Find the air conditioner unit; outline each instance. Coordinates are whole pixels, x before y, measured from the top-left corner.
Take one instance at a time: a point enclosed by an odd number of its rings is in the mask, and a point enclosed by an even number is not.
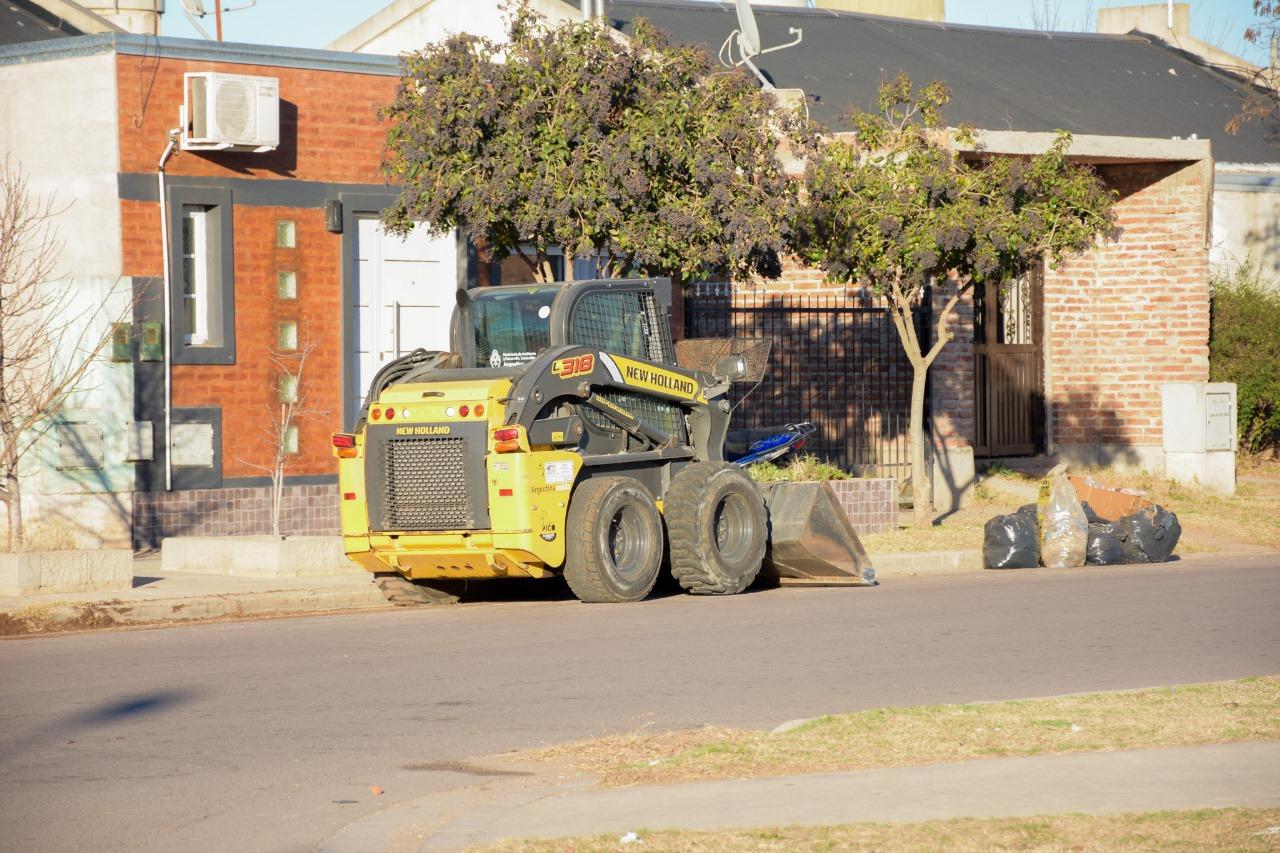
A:
[[[279,82],[276,78],[208,72],[184,73],[184,97],[181,120],[182,129],[181,148],[185,150],[220,150],[261,152],[273,150],[279,146]]]

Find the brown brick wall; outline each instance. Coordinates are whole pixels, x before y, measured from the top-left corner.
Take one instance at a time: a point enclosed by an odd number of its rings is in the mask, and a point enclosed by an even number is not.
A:
[[[1206,240],[1207,164],[1105,165],[1103,174],[1120,195],[1116,213],[1123,232],[1117,242],[1106,242],[1089,255],[1067,261],[1059,269],[1046,271],[1044,293],[1048,337],[1046,394],[1053,412],[1054,440],[1059,445],[1104,444],[1160,446],[1162,439],[1160,383],[1171,381],[1203,381],[1208,379],[1209,290]]]

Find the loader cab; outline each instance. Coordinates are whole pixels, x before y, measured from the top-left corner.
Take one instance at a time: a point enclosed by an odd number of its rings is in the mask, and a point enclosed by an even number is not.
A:
[[[484,289],[469,297],[469,304],[455,313],[470,331],[470,353],[455,341],[455,350],[464,352],[464,365],[480,368],[518,368],[532,360],[537,354],[551,345],[551,317],[553,304],[563,288],[557,284],[534,287],[500,287]]]
[[[510,369],[522,367],[548,347],[577,344],[663,363],[674,363],[674,351],[665,312],[654,287],[667,282],[648,279],[613,279],[565,283],[495,287],[459,292],[451,333],[453,350],[461,354],[464,366],[476,368]]]

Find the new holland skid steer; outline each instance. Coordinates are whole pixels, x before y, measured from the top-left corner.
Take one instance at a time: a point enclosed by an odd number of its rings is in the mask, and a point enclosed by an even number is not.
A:
[[[333,453],[338,459],[344,546],[349,557],[369,571],[409,580],[564,576],[577,598],[590,602],[636,601],[648,596],[665,564],[685,591],[703,594],[738,594],[754,581],[767,554],[770,510],[795,542],[774,544],[776,571],[794,577],[844,575],[868,583],[874,576],[851,528],[829,518],[831,503],[800,495],[792,502],[774,490],[768,503],[743,469],[722,459],[731,410],[725,391],[747,369],[741,357],[722,358],[709,372],[676,365],[669,328],[652,280],[623,279],[459,291],[448,352],[417,351],[384,365],[373,381],[354,432],[333,435]]]

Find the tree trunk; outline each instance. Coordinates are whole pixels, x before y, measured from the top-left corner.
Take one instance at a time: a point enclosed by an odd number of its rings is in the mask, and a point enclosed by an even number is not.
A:
[[[278,455],[272,473],[272,536],[280,538],[280,518],[282,499],[282,493],[284,470],[280,459]]]
[[[15,471],[12,467],[5,478],[5,486],[7,493],[6,504],[8,527],[8,546],[11,551],[21,551],[24,543],[24,536],[20,489],[20,484]]]
[[[932,513],[930,479],[926,464],[924,408],[927,375],[929,365],[921,360],[913,364],[913,376],[909,427],[910,433],[913,510],[913,524],[917,527],[929,526]]]

